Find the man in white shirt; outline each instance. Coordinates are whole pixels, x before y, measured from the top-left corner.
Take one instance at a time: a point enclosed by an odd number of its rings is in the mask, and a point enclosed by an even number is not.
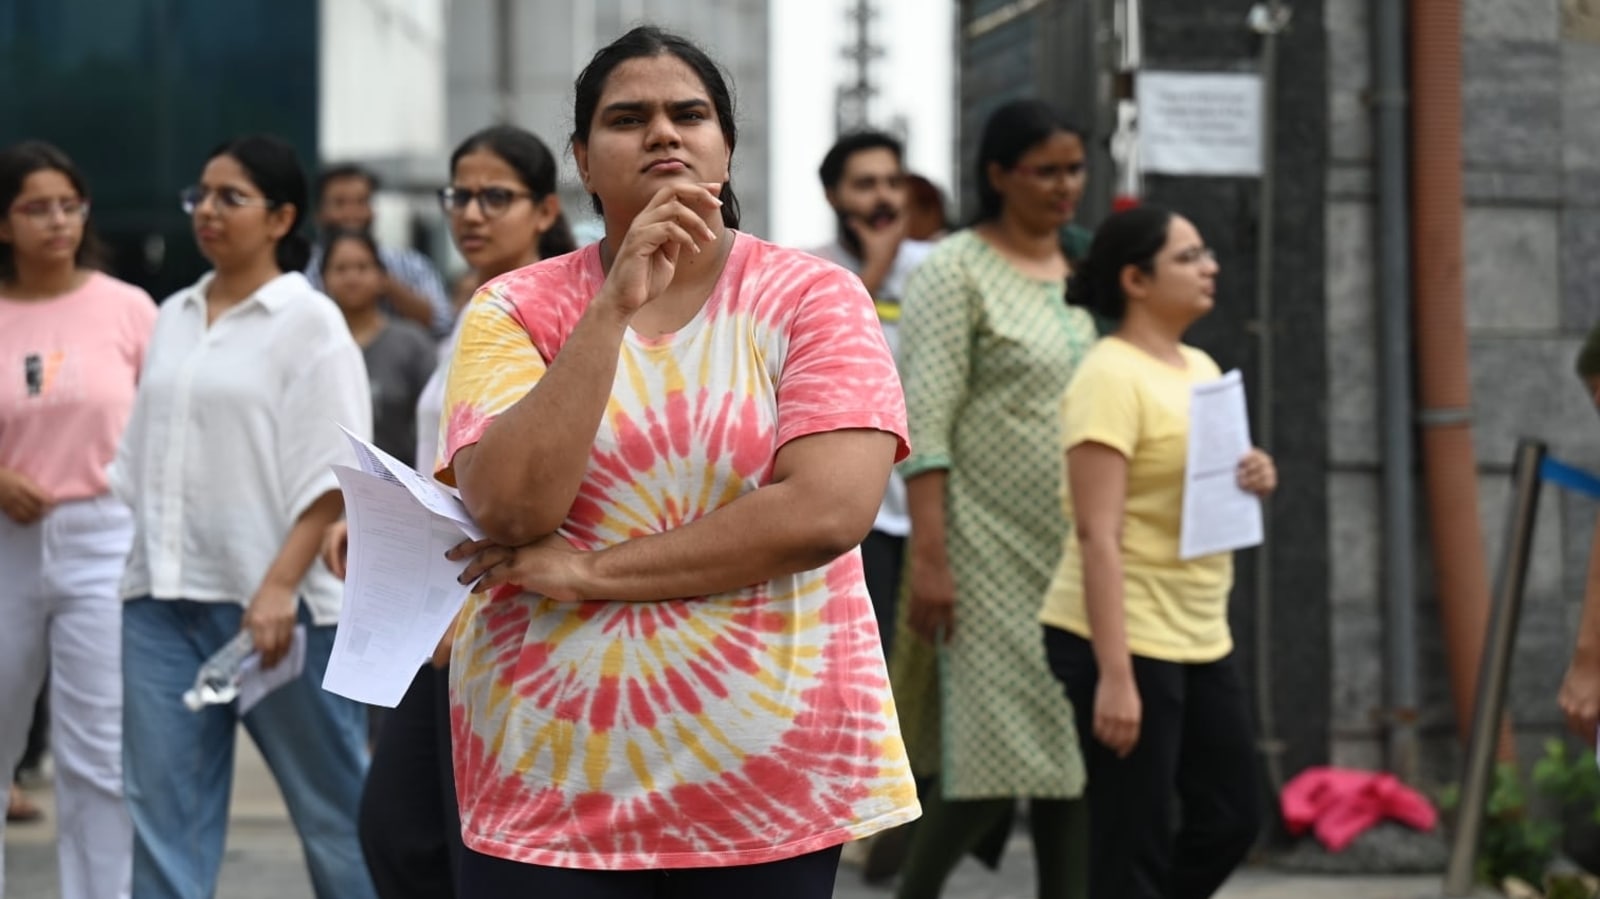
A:
[[[881,132],[865,131],[843,136],[824,157],[819,173],[827,200],[838,218],[836,241],[810,251],[856,273],[874,299],[891,350],[898,352],[898,329],[900,302],[907,277],[932,249],[932,244],[907,238],[906,179],[903,164],[903,147],[897,139]],[[894,634],[895,610],[906,539],[910,528],[904,485],[898,475],[893,475],[873,529],[861,546],[866,579],[876,613],[885,655],[889,654]]]

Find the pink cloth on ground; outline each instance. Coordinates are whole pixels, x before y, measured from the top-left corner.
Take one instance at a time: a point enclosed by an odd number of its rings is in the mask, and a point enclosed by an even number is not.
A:
[[[1280,805],[1289,833],[1298,835],[1310,830],[1329,851],[1342,851],[1362,833],[1385,820],[1394,820],[1419,830],[1430,831],[1437,823],[1437,811],[1427,799],[1389,774],[1332,767],[1312,767],[1297,776],[1286,785],[1280,798]]]

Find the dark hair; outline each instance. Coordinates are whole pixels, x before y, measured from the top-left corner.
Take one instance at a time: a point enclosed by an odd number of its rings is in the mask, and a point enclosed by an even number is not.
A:
[[[900,141],[887,133],[873,130],[864,130],[848,134],[840,138],[825,155],[817,173],[825,190],[836,188],[842,179],[849,160],[856,153],[873,149],[887,149],[894,155],[898,163],[903,165],[904,147]]]
[[[1579,377],[1585,379],[1600,376],[1600,327],[1596,327],[1587,336],[1576,359],[1575,366],[1576,372]]]
[[[674,56],[696,73],[710,97],[731,154],[737,142],[737,129],[734,112],[734,98],[721,68],[699,47],[687,39],[654,26],[638,26],[598,51],[579,75],[575,84],[574,129],[571,139],[573,144],[587,144],[593,119],[608,78],[619,65],[631,59],[668,55]],[[740,219],[739,203],[730,183],[724,183],[719,197],[724,225],[737,229]],[[604,213],[598,196],[593,198],[596,213]]]
[[[329,165],[319,172],[315,185],[315,195],[319,206],[325,197],[328,187],[332,182],[349,178],[360,178],[366,181],[370,191],[375,192],[380,188],[381,181],[375,172],[359,164],[346,162]]]
[[[452,174],[463,157],[478,150],[486,150],[498,157],[513,169],[526,188],[540,201],[557,191],[558,162],[552,152],[536,135],[522,128],[510,125],[495,125],[483,129],[466,138],[455,150],[449,160]],[[576,242],[563,212],[540,237],[537,250],[542,259],[563,255],[576,249]]]
[[[302,272],[308,265],[310,257],[310,243],[300,230],[306,215],[308,193],[305,173],[292,146],[284,140],[273,135],[259,134],[234,138],[221,144],[209,156],[207,160],[227,156],[237,161],[274,210],[286,204],[294,205],[294,217],[290,228],[275,246],[275,261],[283,272]]]
[[[1153,273],[1155,257],[1166,244],[1174,213],[1162,207],[1142,205],[1112,214],[1096,230],[1087,256],[1076,264],[1067,286],[1067,302],[1112,320],[1121,320],[1126,312],[1127,299],[1121,285],[1122,272],[1131,265],[1146,273]]]
[[[81,199],[90,199],[86,180],[68,156],[54,145],[42,141],[28,140],[11,145],[0,151],[0,214],[9,209],[21,193],[26,179],[38,171],[56,171],[66,177]],[[81,268],[98,268],[103,257],[100,243],[86,223],[74,263]],[[0,281],[13,280],[17,275],[13,246],[9,243],[0,243]]]
[[[319,272],[325,279],[335,246],[342,241],[355,241],[367,249],[380,271],[387,271],[377,243],[369,231],[356,229],[336,228],[326,234],[321,243],[321,255]]]
[[[1000,107],[991,114],[984,126],[979,144],[975,173],[979,205],[976,222],[993,221],[1001,215],[1003,199],[990,182],[989,164],[997,164],[1003,169],[1012,169],[1027,152],[1058,132],[1064,132],[1083,139],[1083,131],[1049,104],[1037,99],[1024,99],[1010,102]]]
[[[948,227],[949,221],[945,196],[938,186],[923,176],[913,173],[906,173],[905,180],[908,197],[912,202],[937,209],[942,226]]]

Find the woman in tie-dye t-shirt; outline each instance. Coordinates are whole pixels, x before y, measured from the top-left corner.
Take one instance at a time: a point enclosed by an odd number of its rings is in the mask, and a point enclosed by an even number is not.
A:
[[[640,27],[601,51],[578,81],[573,147],[580,174],[606,220],[603,243],[508,274],[483,286],[469,308],[447,386],[443,469],[489,537],[464,576],[481,579],[455,644],[452,685],[456,766],[464,830],[463,895],[761,896],[765,899],[829,897],[841,844],[911,820],[918,812],[858,553],[896,460],[906,454],[903,396],[870,299],[844,269],[735,231],[738,206],[727,183],[735,134],[730,96],[714,64],[684,39]]]

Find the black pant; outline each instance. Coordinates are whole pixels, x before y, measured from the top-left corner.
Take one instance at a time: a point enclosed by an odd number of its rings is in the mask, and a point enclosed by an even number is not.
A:
[[[23,755],[20,760],[14,773],[13,781],[20,781],[24,773],[37,773],[42,763],[44,755],[48,747],[49,715],[48,697],[50,686],[48,674],[37,697]]]
[[[465,899],[542,899],[546,897],[581,897],[585,899],[755,899],[831,899],[841,848],[836,846],[818,852],[762,864],[728,867],[630,871],[577,870],[530,865],[467,851],[463,863],[460,895]]]
[[[398,706],[388,715],[376,745],[359,809],[358,830],[362,851],[380,899],[449,899],[454,896],[463,850],[451,754],[448,672],[424,664]]]
[[[1120,759],[1093,736],[1094,698],[1099,674],[1089,640],[1046,626],[1045,641],[1049,663],[1073,704],[1087,769],[1090,827],[1089,878],[1091,899],[1205,899],[1215,893],[1249,852],[1260,826],[1257,761],[1247,696],[1232,657],[1206,664],[1181,664],[1134,656],[1132,662],[1142,706],[1140,737],[1132,753]],[[1180,800],[1181,824],[1173,834],[1174,792]]]
[[[905,554],[906,538],[872,530],[861,545],[865,581],[874,609],[885,659],[890,657],[895,626],[897,601],[900,590]]]

